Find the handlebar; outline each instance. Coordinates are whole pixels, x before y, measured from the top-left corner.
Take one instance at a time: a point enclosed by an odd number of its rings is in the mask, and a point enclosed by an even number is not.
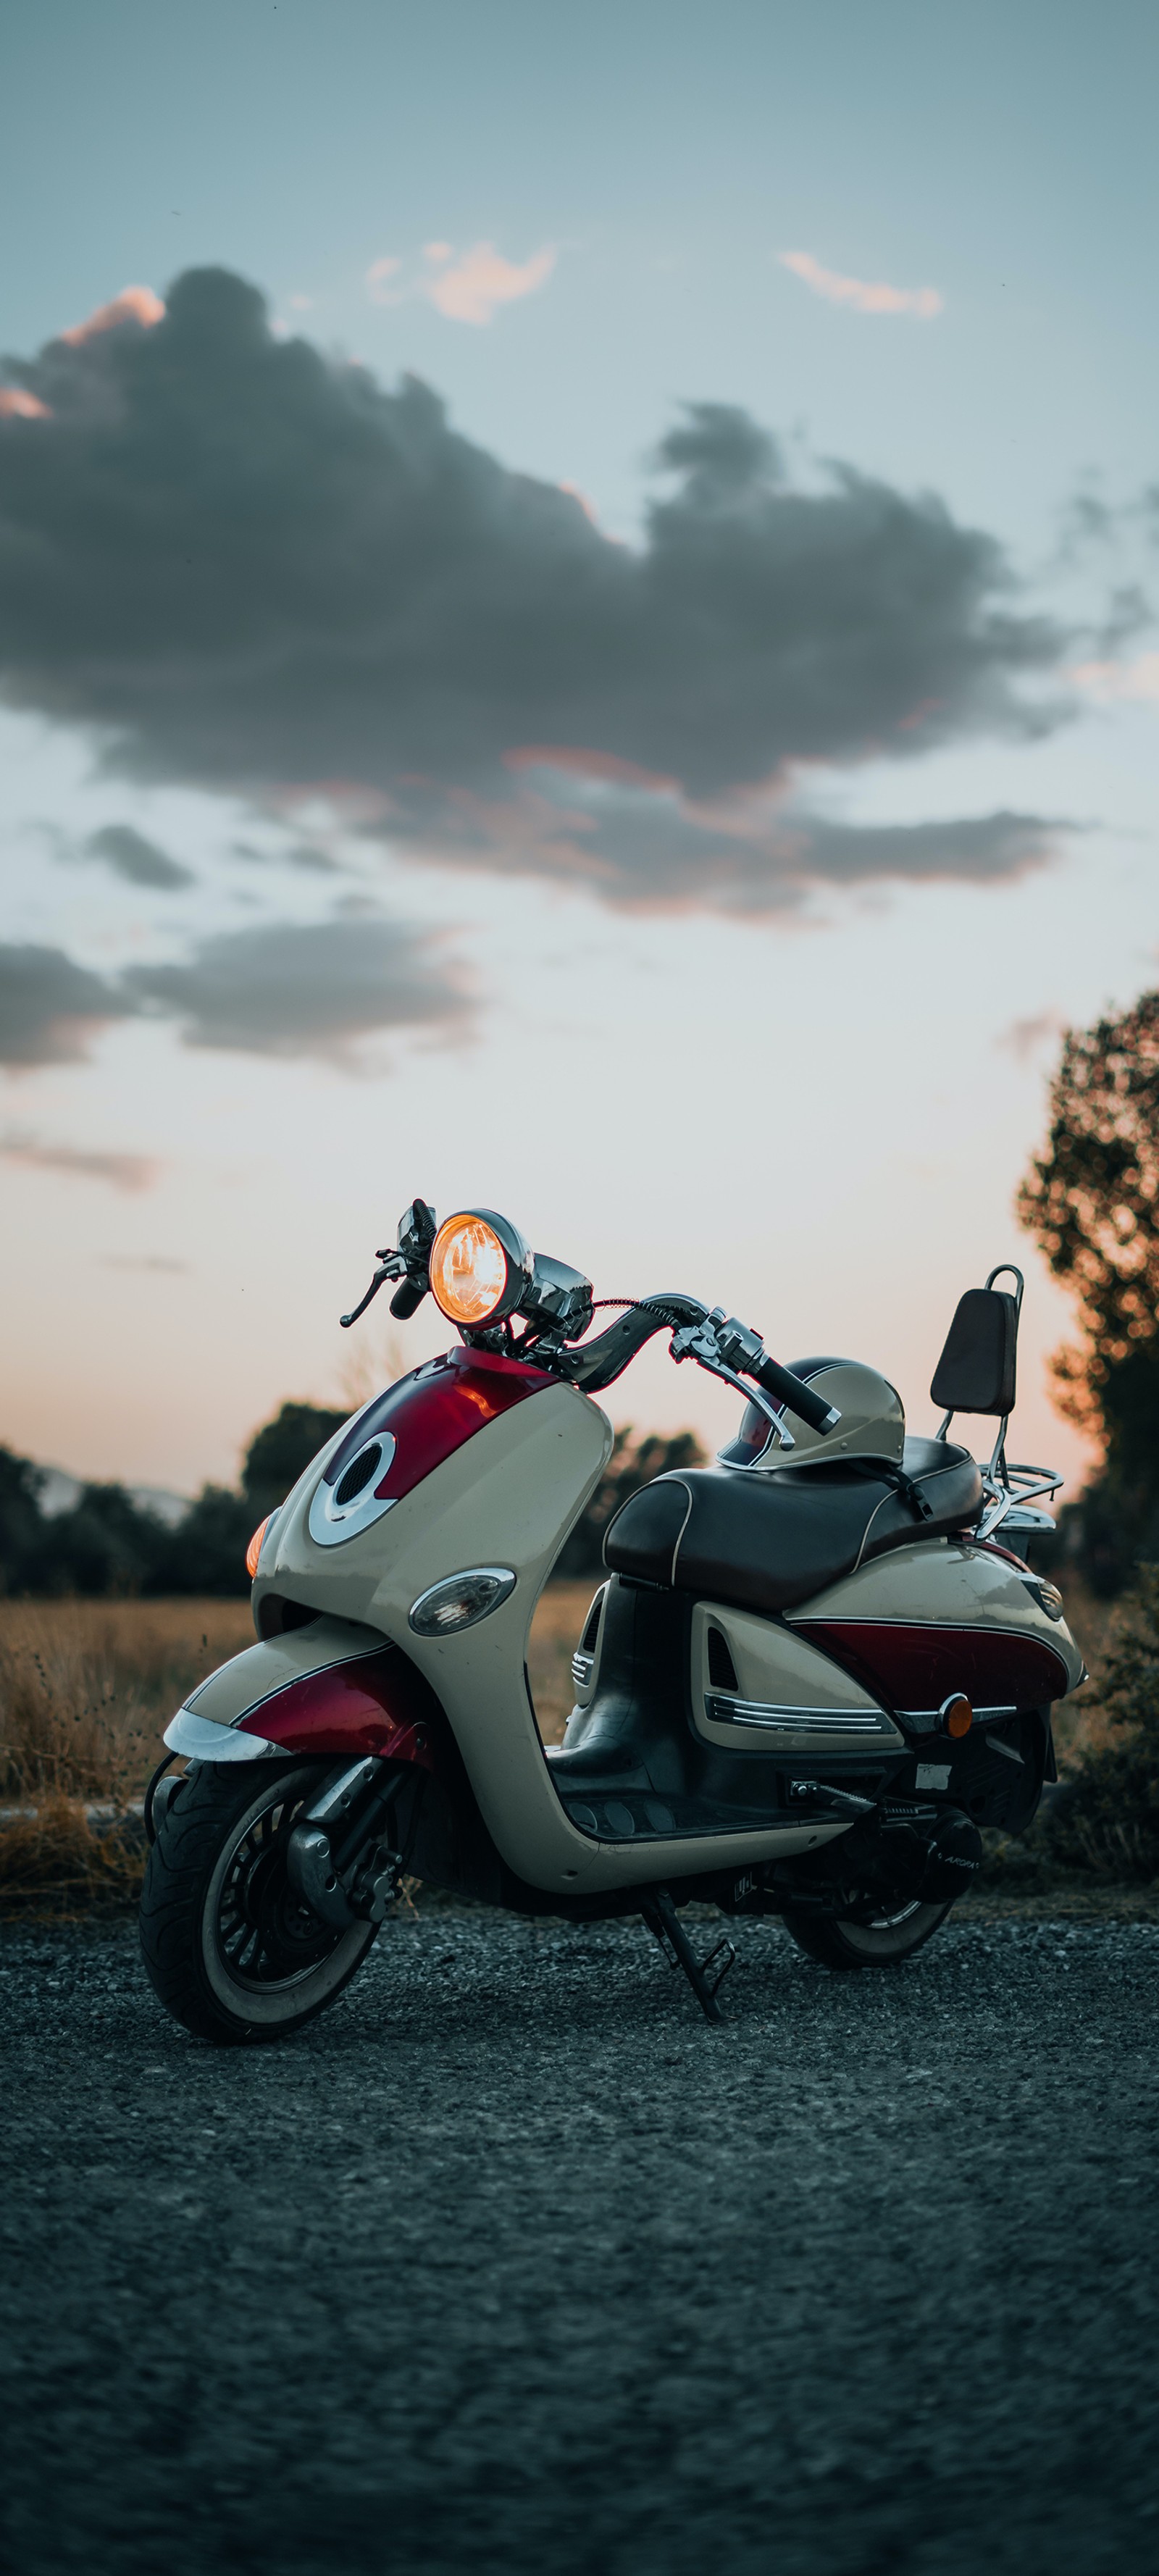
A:
[[[534,1346],[538,1363],[591,1394],[610,1385],[648,1338],[662,1329],[672,1331],[671,1355],[678,1361],[691,1358],[747,1395],[745,1377],[818,1434],[827,1435],[842,1418],[821,1395],[766,1353],[760,1336],[718,1307],[711,1312],[698,1300],[677,1292],[625,1303],[628,1310],[616,1324],[592,1341],[568,1350],[562,1344],[584,1330],[592,1312],[589,1282],[563,1266],[546,1264],[547,1273],[570,1290],[586,1291],[572,1318],[549,1325],[559,1306],[540,1312],[533,1297],[521,1300],[526,1328],[522,1344],[512,1343],[509,1306],[499,1337],[461,1329],[465,1340],[501,1347],[503,1336],[510,1356]],[[380,1265],[359,1305],[340,1319],[344,1329],[356,1322],[385,1283],[395,1283],[391,1314],[403,1320],[415,1312],[429,1290],[429,1257],[438,1227],[434,1209],[416,1198],[400,1220],[396,1247],[381,1247],[377,1256]],[[770,1413],[770,1423],[786,1448],[794,1445],[786,1426]]]

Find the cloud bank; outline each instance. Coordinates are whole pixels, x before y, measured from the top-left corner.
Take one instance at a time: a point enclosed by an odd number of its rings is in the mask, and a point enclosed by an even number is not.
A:
[[[334,918],[318,924],[276,923],[208,938],[178,962],[133,965],[114,981],[94,975],[56,948],[0,944],[0,1063],[14,1069],[84,1060],[99,1029],[117,1019],[147,1014],[177,1021],[189,1046],[286,1058],[318,1057],[358,1069],[358,1042],[394,1030],[424,1028],[446,1035],[467,1032],[472,1008],[461,978],[431,935],[378,917]]]
[[[1059,674],[1065,639],[1021,606],[1000,547],[940,504],[833,463],[818,490],[793,485],[776,440],[736,408],[692,405],[659,446],[661,484],[637,549],[604,538],[572,493],[512,470],[453,430],[436,395],[412,378],[386,393],[367,372],[271,333],[262,296],[230,272],[203,269],[178,278],[162,315],[119,306],[5,375],[41,409],[0,416],[0,685],[12,702],[101,730],[107,757],[131,774],[243,794],[285,812],[307,791],[354,799],[368,826],[416,854],[583,883],[613,902],[779,909],[814,883],[920,873],[991,881],[1037,862],[1050,840],[1043,818],[993,815],[884,833],[826,821],[805,795],[810,771],[920,754],[979,733],[1032,734],[1045,723],[1041,683]]]

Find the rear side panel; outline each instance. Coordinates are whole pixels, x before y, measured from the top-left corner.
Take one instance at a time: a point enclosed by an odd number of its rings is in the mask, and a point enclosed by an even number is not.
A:
[[[789,1625],[884,1700],[912,1732],[935,1731],[941,1704],[954,1692],[964,1692],[979,1714],[1048,1705],[1078,1685],[1083,1659],[1064,1621],[1051,1619],[1039,1601],[1034,1577],[1024,1578],[1007,1559],[968,1541],[943,1541],[904,1547],[862,1568],[790,1614]]]

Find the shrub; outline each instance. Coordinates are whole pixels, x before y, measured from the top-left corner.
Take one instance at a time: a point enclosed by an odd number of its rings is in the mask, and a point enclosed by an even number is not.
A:
[[[1159,1564],[1144,1567],[1128,1608],[1128,1618],[1106,1658],[1097,1704],[1117,1739],[1082,1752],[1046,1822],[1044,1838],[1051,1857],[1066,1864],[1145,1881],[1159,1877]]]

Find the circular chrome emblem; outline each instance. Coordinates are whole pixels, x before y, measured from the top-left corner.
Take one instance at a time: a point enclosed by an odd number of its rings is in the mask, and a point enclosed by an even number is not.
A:
[[[396,1447],[395,1436],[386,1432],[374,1435],[354,1454],[333,1487],[320,1480],[311,1500],[307,1523],[310,1536],[318,1546],[336,1546],[364,1532],[393,1507],[394,1497],[381,1497],[376,1490],[392,1463]]]

